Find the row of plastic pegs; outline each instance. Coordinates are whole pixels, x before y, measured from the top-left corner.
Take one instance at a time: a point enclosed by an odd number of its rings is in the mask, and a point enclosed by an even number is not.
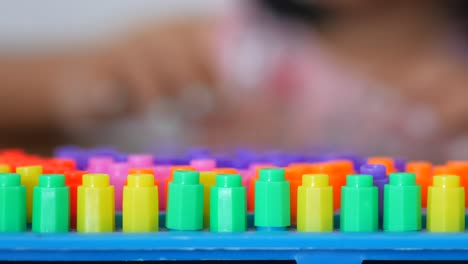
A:
[[[241,176],[234,174],[221,174],[216,176],[216,183],[207,191],[211,194],[207,202],[206,190],[200,182],[200,173],[195,171],[178,170],[169,184],[166,218],[166,226],[169,230],[192,231],[208,228],[215,232],[238,232],[247,230],[246,188],[241,184]],[[32,221],[32,231],[41,233],[54,232],[68,232],[70,228],[70,189],[65,184],[65,175],[40,175],[38,185],[33,188],[32,212],[31,220],[27,220],[27,188],[21,184],[22,178],[28,178],[28,172],[23,175],[12,173],[0,173],[0,232],[16,232],[25,231],[27,222]],[[110,183],[108,174],[84,174],[82,178],[82,183],[77,189],[77,232],[89,233],[102,232],[113,232],[115,228],[115,217],[114,188]],[[379,230],[378,210],[379,206],[378,189],[373,183],[372,175],[357,174],[346,176],[346,183],[341,189],[340,208],[340,231],[345,232],[374,232]],[[383,231],[421,231],[421,188],[416,182],[415,173],[392,173],[388,184],[384,185],[383,212]],[[258,230],[283,230],[291,226],[290,185],[285,176],[285,170],[280,168],[265,168],[260,170],[260,175],[256,183],[254,225]],[[302,178],[302,183],[297,189],[297,232],[330,232],[334,229],[333,187],[329,185],[329,176],[325,174],[304,174]],[[128,176],[127,183],[123,189],[122,232],[154,232],[158,230],[158,216],[159,210],[158,189],[154,184],[154,177],[150,174],[133,174]],[[464,188],[460,187],[458,175],[434,176],[433,184],[428,191],[427,230],[431,232],[459,232],[464,230],[465,224]],[[208,210],[203,208],[208,204]]]

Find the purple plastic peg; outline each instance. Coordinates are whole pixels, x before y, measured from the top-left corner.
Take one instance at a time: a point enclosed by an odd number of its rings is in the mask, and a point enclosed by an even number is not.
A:
[[[378,164],[366,164],[361,166],[360,171],[361,174],[365,174],[373,176],[373,179],[374,185],[378,187],[378,192],[379,216],[381,216],[383,211],[383,202],[384,186],[389,183],[389,179],[386,174],[386,168],[384,165]]]
[[[405,172],[406,170],[406,166],[407,160],[405,158],[397,157],[398,158],[394,158],[394,165],[396,170],[400,172]]]

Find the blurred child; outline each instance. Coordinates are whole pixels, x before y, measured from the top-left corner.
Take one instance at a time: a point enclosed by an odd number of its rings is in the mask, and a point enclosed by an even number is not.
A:
[[[182,139],[178,143],[220,146],[251,145],[265,148],[278,147],[284,148],[319,147],[332,150],[351,150],[365,154],[400,155],[418,159],[465,158],[468,140],[464,121],[468,113],[468,105],[464,99],[468,82],[463,14],[462,1],[405,1],[337,0],[303,1],[258,0],[242,1],[239,8],[213,18],[184,19],[148,26],[102,49],[82,54],[69,54],[34,59],[3,61],[2,98],[9,98],[2,107],[2,125],[29,128],[44,126],[66,127],[68,131],[93,131],[90,136],[99,139],[124,129],[110,125],[109,120],[143,110],[146,114],[152,107],[168,115],[151,114],[137,123],[129,122],[135,128],[115,138],[116,143],[136,137],[146,141],[159,142],[148,124],[159,124],[164,128],[171,127],[166,134],[170,140]]]

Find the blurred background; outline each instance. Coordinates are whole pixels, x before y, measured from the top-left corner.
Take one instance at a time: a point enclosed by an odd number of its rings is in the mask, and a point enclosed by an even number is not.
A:
[[[111,145],[126,151],[166,151],[201,145],[220,150],[243,146],[259,149],[302,150],[350,152],[366,155],[385,155],[434,160],[468,158],[468,105],[466,101],[468,91],[466,21],[468,10],[464,1],[344,0],[323,1],[291,0],[232,1],[228,0],[128,0],[98,1],[19,0],[0,2],[0,147],[21,147],[34,152],[47,153],[60,144],[75,144],[84,146]]]

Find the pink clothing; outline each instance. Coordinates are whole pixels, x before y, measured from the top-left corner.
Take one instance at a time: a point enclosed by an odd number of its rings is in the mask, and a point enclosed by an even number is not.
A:
[[[326,48],[310,38],[310,30],[305,34],[301,28],[278,24],[270,17],[246,12],[234,14],[223,26],[218,37],[220,65],[228,89],[229,97],[243,105],[256,104],[259,108],[271,107],[282,132],[277,141],[284,141],[293,146],[324,146],[328,149],[354,151],[369,155],[384,155],[405,156],[409,158],[428,159],[451,158],[453,139],[440,139],[441,123],[430,105],[410,103],[394,90],[372,79],[372,76],[362,76],[334,60]]]

